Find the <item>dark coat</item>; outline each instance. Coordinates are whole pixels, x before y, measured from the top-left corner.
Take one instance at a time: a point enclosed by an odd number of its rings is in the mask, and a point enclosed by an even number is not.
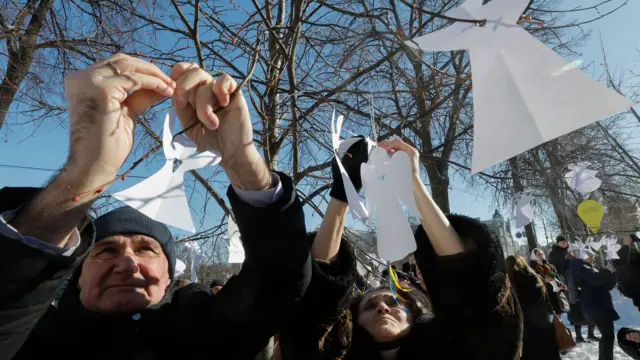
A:
[[[16,359],[54,358],[67,359],[168,359],[181,358],[254,359],[286,320],[305,291],[310,279],[309,247],[305,242],[306,232],[302,207],[290,178],[279,174],[285,193],[277,202],[260,209],[243,202],[233,190],[229,188],[228,195],[242,237],[246,258],[241,271],[231,279],[217,295],[211,296],[208,291],[187,292],[175,303],[160,304],[136,314],[116,315],[99,314],[85,309],[79,301],[77,285],[69,284],[57,308],[49,305],[59,284],[84,258],[93,242],[95,234],[92,226],[88,226],[82,234],[82,244],[71,257],[55,255],[0,236],[0,359],[6,359],[17,353]],[[23,189],[0,189],[0,212],[17,208],[29,198]]]
[[[618,252],[620,259],[615,261],[617,284],[618,288],[623,295],[633,300],[634,305],[640,309],[640,254],[637,248],[624,245]]]
[[[625,336],[629,333],[640,331],[628,328],[621,328],[617,335],[618,343],[620,347],[631,359],[638,360],[640,359],[640,349],[639,344],[627,340]]]
[[[560,355],[557,346],[554,333],[553,325],[549,318],[553,312],[553,308],[544,288],[544,284],[538,283],[538,275],[533,271],[525,273],[517,271],[512,279],[523,316],[524,325],[523,334],[523,351],[522,360],[555,359],[560,359]]]
[[[517,306],[517,302],[507,280],[502,248],[494,233],[484,225],[468,217],[451,215],[448,220],[464,241],[468,251],[450,256],[437,256],[422,227],[418,227],[415,235],[417,246],[415,257],[427,287],[431,303],[431,314],[418,319],[398,352],[397,360],[427,359],[431,360],[460,359],[512,360],[520,358],[522,334],[522,316]],[[380,360],[380,353],[371,337],[357,324],[347,306],[353,295],[356,268],[355,258],[344,240],[337,259],[332,264],[314,261],[311,283],[292,320],[281,332],[280,344],[283,360],[313,359],[332,360],[342,359],[355,360]]]
[[[615,287],[616,281],[612,273],[606,269],[599,269],[594,266],[580,259],[573,259],[571,265],[572,275],[576,285],[580,290],[580,301],[581,307],[585,316],[590,322],[594,322],[598,320],[606,320],[615,321],[620,318],[614,308],[610,291]]]
[[[568,264],[565,260],[568,253],[568,248],[563,248],[557,245],[553,245],[548,257],[548,262],[555,267],[558,273],[564,277],[566,276],[565,274]]]

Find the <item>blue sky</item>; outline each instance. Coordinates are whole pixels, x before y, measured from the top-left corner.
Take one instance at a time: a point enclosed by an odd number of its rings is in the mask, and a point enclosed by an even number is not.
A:
[[[57,169],[63,165],[67,155],[68,143],[67,129],[53,121],[45,122],[36,132],[30,125],[11,127],[12,134],[5,139],[6,132],[0,130],[0,186],[42,186],[54,174],[50,171],[40,171],[2,167],[2,165],[11,165]],[[602,35],[607,52],[608,59],[611,66],[618,69],[640,65],[640,37],[640,24],[635,18],[640,12],[640,1],[631,1],[623,10],[584,28],[597,30],[581,50],[583,64],[593,63],[589,71],[597,76],[601,71],[599,65],[602,61],[598,29]],[[455,176],[450,193],[451,208],[453,212],[484,219],[490,218],[496,208],[491,200],[481,194],[477,194],[466,188]],[[131,174],[135,176],[147,176],[161,167],[161,160],[147,162]],[[116,183],[111,190],[120,190],[139,182],[140,178],[130,177],[125,181]],[[320,220],[319,215],[312,216],[311,211],[307,211],[307,228],[315,228]],[[15,108],[6,121],[19,124],[21,117],[17,114]],[[212,213],[206,218],[213,220],[218,218],[219,214],[218,210],[208,210]],[[563,7],[568,8],[579,5],[577,1],[565,1]],[[226,188],[221,184],[213,184],[223,195]],[[194,212],[201,208],[197,198],[192,205]],[[539,241],[543,242],[541,229],[539,229]],[[2,69],[6,65],[1,63]]]

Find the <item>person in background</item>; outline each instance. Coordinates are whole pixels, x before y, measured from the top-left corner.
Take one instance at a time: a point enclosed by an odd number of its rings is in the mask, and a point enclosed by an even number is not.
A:
[[[578,254],[576,248],[572,248],[567,256],[567,260],[569,265],[565,272],[567,291],[567,295],[570,306],[570,311],[568,314],[568,320],[574,327],[575,331],[576,343],[583,343],[585,340],[582,334],[582,326],[588,326],[588,335],[587,340],[597,342],[601,339],[594,335],[595,325],[587,320],[582,310],[579,295],[579,289],[575,282],[574,276],[570,266],[572,261],[576,259]]]
[[[560,279],[558,272],[554,265],[551,264],[547,261],[543,251],[536,247],[531,253],[529,266],[543,279],[547,291],[547,295],[551,303],[556,314],[560,315],[564,312],[570,309],[563,309],[560,297],[560,292],[568,289]]]
[[[117,54],[66,77],[65,87],[70,123],[70,144],[68,161],[45,188],[4,188],[0,190],[0,349],[2,359],[40,359],[44,357],[71,359],[145,359],[167,358],[168,344],[181,343],[181,356],[187,358],[211,357],[211,346],[220,359],[253,359],[284,323],[305,291],[310,277],[309,249],[304,240],[306,233],[303,209],[292,180],[284,174],[271,172],[253,144],[253,129],[247,104],[241,92],[231,97],[238,84],[227,74],[216,79],[193,63],[177,63],[168,77],[154,64],[123,54]],[[90,221],[88,211],[104,189],[102,185],[117,177],[132,148],[137,117],[166,97],[171,97],[183,127],[199,124],[185,133],[197,144],[199,151],[216,150],[222,155],[221,165],[231,181],[227,194],[242,237],[246,258],[241,271],[218,296],[208,296],[188,313],[180,314],[181,308],[164,301],[174,276],[175,244],[167,227],[128,207],[117,209]],[[69,274],[73,275],[57,307],[49,306],[57,288]],[[176,326],[175,318],[180,318],[189,326]],[[221,106],[226,107],[215,115],[212,111]]]
[[[569,249],[569,243],[566,238],[562,235],[558,235],[556,238],[556,244],[553,245],[549,257],[548,262],[555,267],[558,274],[559,278],[562,282],[566,284],[566,276],[565,272],[569,266],[568,262],[566,258],[568,254]]]
[[[637,244],[640,240],[634,233],[624,238],[622,247],[618,252],[620,259],[615,262],[617,281],[617,289],[626,297],[632,299],[634,305],[640,310],[640,253],[638,249]],[[617,336],[618,344],[623,351],[633,359],[640,359],[640,331],[629,328],[621,328],[618,332]]]
[[[217,279],[213,279],[210,284],[209,287],[211,291],[214,295],[218,293],[223,287],[225,283],[224,280],[216,278]]]
[[[337,360],[406,360],[421,359],[438,360],[461,359],[514,360],[520,357],[522,334],[522,318],[514,295],[507,279],[502,248],[494,233],[478,221],[464,216],[445,215],[432,200],[420,178],[418,151],[397,138],[378,144],[390,153],[404,151],[411,157],[413,190],[422,221],[415,234],[417,249],[414,255],[427,289],[414,287],[407,283],[393,293],[388,286],[371,289],[363,294],[352,297],[356,271],[355,256],[342,236],[347,209],[347,201],[331,198],[325,217],[312,246],[313,270],[311,283],[290,322],[281,331],[280,345],[283,360],[309,359]]]
[[[522,360],[537,360],[542,359],[549,360],[560,359],[560,354],[556,342],[552,320],[553,310],[545,285],[541,277],[529,266],[524,258],[518,255],[506,257],[506,267],[507,273],[518,299],[523,316],[523,339]]]
[[[615,338],[614,329],[614,321],[618,320],[619,316],[615,310],[610,292],[616,286],[616,280],[614,274],[616,270],[614,266],[610,264],[605,268],[599,268],[594,265],[594,253],[587,249],[585,252],[586,259],[574,259],[571,264],[571,269],[575,284],[580,290],[580,298],[581,308],[587,320],[588,320],[596,325],[601,334],[601,338],[599,342],[599,360],[613,360],[613,347]]]

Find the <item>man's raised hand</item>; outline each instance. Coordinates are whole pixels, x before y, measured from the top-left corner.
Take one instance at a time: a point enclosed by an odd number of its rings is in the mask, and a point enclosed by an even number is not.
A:
[[[77,172],[94,179],[97,185],[114,177],[126,159],[132,148],[134,139],[134,122],[139,115],[162,99],[174,95],[175,82],[154,64],[123,54],[116,54],[85,69],[70,74],[65,80],[65,91],[69,107],[71,141],[69,161],[65,169],[71,172]]]

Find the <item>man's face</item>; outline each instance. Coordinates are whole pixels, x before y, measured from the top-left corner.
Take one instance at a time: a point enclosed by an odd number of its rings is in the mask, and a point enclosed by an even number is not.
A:
[[[558,242],[558,245],[562,248],[567,248],[568,244],[568,242],[563,240],[563,241]]]
[[[83,305],[89,310],[101,312],[135,312],[160,302],[170,282],[168,261],[159,243],[152,238],[142,235],[116,235],[100,240],[94,247],[83,263],[81,274],[78,285],[80,289],[80,298]]]
[[[413,321],[410,315],[399,305],[396,302],[389,290],[381,290],[368,295],[363,299],[360,305],[358,323],[379,343],[391,341],[401,338],[408,334],[411,330]]]

